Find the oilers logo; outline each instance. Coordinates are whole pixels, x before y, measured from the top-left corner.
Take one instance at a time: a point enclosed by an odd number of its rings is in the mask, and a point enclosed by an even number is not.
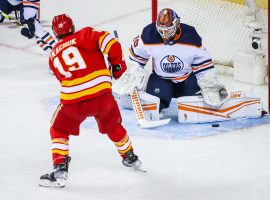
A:
[[[174,73],[178,72],[182,70],[184,66],[183,62],[177,57],[173,55],[168,55],[162,59],[160,63],[162,71],[166,72],[167,73]]]

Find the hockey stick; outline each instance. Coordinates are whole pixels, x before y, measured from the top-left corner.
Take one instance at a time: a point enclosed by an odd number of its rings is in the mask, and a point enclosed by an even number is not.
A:
[[[136,114],[137,121],[138,121],[142,129],[143,128],[152,128],[168,124],[169,123],[171,119],[166,119],[154,121],[150,121],[145,119],[144,112],[140,101],[138,92],[136,87],[130,95],[132,100],[133,107]]]
[[[1,15],[6,19],[10,21],[17,26],[23,26],[23,24],[17,20],[13,18],[13,17],[8,15],[2,11],[0,10]]]
[[[27,28],[27,27],[26,25],[21,23],[20,21],[16,19],[11,16],[8,15],[4,12],[0,10],[1,13],[3,17],[11,22],[22,29],[23,28]],[[34,38],[42,42],[43,44],[48,45],[48,47],[52,48],[52,46],[47,43],[47,42],[43,40],[39,37],[36,35],[34,35]]]

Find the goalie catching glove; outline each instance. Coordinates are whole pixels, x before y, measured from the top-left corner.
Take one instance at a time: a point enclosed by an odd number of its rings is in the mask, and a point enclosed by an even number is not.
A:
[[[117,94],[122,95],[129,95],[136,87],[137,89],[138,90],[143,90],[146,85],[148,78],[148,71],[138,66],[136,66],[130,65],[128,69],[118,81],[113,85],[113,89]]]
[[[219,81],[215,75],[211,73],[209,73],[199,79],[198,81],[198,85],[201,89],[201,93],[203,97],[204,102],[210,105],[215,106],[219,106],[225,102],[228,97],[229,96],[227,91],[223,84],[219,82]]]
[[[126,70],[127,68],[125,63],[124,62],[121,64],[111,65],[110,64],[109,69],[111,73],[112,77],[114,77],[115,80],[119,79]]]

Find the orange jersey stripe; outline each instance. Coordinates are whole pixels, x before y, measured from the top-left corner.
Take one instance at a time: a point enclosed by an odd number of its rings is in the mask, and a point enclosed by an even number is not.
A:
[[[209,62],[204,64],[200,66],[192,68],[194,72],[195,71],[201,69],[205,67],[207,67],[211,64],[213,64],[213,62],[211,61]]]
[[[186,80],[189,76],[191,74],[186,74],[188,75],[184,75],[180,77],[173,78],[170,80],[181,81]]]
[[[40,6],[40,2],[35,2],[23,1],[23,5],[31,5]]]

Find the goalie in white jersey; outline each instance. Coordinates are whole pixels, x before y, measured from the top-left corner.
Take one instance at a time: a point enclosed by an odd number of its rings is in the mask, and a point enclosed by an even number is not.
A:
[[[137,119],[142,128],[149,128],[164,125],[169,123],[170,119],[164,117],[160,119],[160,114],[161,110],[170,106],[172,98],[177,98],[178,120],[179,123],[201,123],[217,121],[221,121],[245,117],[256,118],[261,116],[261,103],[259,95],[240,91],[229,94],[225,87],[217,78],[215,74],[215,69],[210,55],[202,45],[202,39],[193,27],[180,22],[178,15],[171,9],[165,8],[160,11],[156,22],[148,25],[143,29],[142,34],[135,38],[129,50],[131,60],[135,62],[136,66],[130,65],[127,71],[115,86],[116,97],[120,106],[126,108],[130,108],[130,101],[127,94],[130,94]],[[153,67],[152,72],[148,79],[148,71],[144,69],[147,63],[152,57]]]
[[[43,29],[43,28],[38,18],[40,7],[40,0],[1,0],[0,3],[0,23],[2,23],[8,17],[10,17],[8,15],[14,11],[16,16],[16,20],[23,25],[21,31],[21,35],[26,37],[29,39],[35,38],[36,40],[36,44],[43,50],[44,54],[48,56],[51,51],[51,49],[56,43],[54,39],[50,33]]]
[[[160,105],[159,110],[169,107],[172,98],[175,98],[183,96],[190,96],[200,94],[200,90],[204,97],[205,102],[211,105],[220,105],[227,98],[228,94],[225,88],[217,79],[215,75],[214,66],[211,57],[202,45],[202,40],[196,31],[194,27],[188,25],[180,22],[180,19],[176,13],[172,9],[166,8],[159,13],[156,23],[151,23],[144,28],[142,34],[135,38],[129,50],[131,60],[136,62],[143,68],[152,56],[153,62],[153,71],[148,80],[146,89],[146,93],[160,98]]]

